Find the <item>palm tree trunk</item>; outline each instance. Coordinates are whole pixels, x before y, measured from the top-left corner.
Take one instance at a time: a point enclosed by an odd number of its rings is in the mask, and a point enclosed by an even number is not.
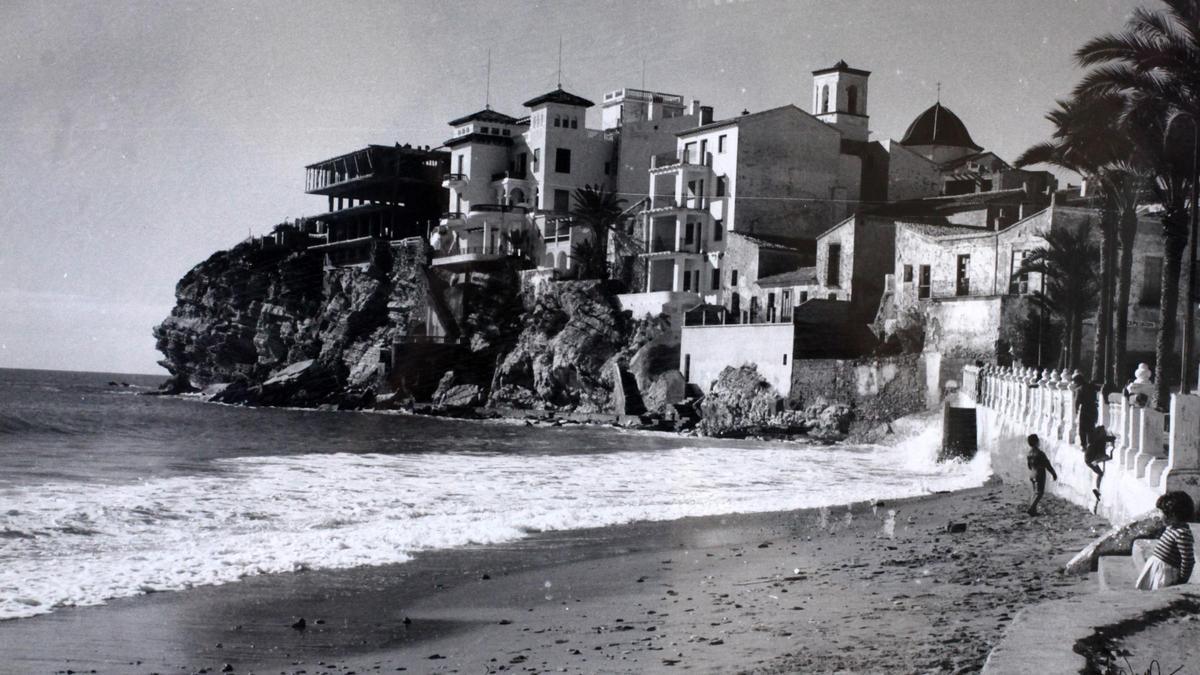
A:
[[[1169,393],[1170,386],[1177,379],[1175,369],[1177,362],[1174,349],[1175,335],[1178,323],[1179,286],[1183,253],[1187,243],[1187,214],[1181,209],[1170,209],[1162,215],[1164,230],[1164,254],[1159,324],[1156,346],[1155,385],[1155,408],[1165,413],[1168,409],[1170,400]]]
[[[1081,358],[1083,310],[1081,309],[1073,312],[1070,318],[1070,343],[1068,355],[1069,363],[1068,368],[1073,371],[1079,369]]]
[[[1122,209],[1119,233],[1121,253],[1117,278],[1116,305],[1114,320],[1114,356],[1111,366],[1111,381],[1118,386],[1129,378],[1130,371],[1126,362],[1129,302],[1131,289],[1131,277],[1134,258],[1134,246],[1138,223],[1136,210],[1132,208]]]
[[[1114,234],[1117,212],[1112,206],[1111,198],[1107,198],[1102,211],[1100,227],[1099,265],[1100,269],[1100,300],[1096,315],[1091,372],[1091,382],[1102,383],[1107,377],[1107,363],[1109,340],[1112,316],[1112,244],[1116,242]]]

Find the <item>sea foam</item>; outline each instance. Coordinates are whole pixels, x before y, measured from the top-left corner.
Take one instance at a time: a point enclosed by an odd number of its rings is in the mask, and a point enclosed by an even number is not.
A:
[[[47,483],[0,489],[0,534],[0,618],[26,617],[64,606],[96,604],[110,598],[231,582],[248,575],[405,562],[417,551],[510,541],[532,532],[726,513],[770,511],[850,503],[868,498],[889,499],[981,485],[990,473],[985,454],[970,463],[936,464],[937,427],[896,443],[881,446],[683,447],[677,449],[574,454],[436,453],[401,454],[316,454],[215,460],[212,471],[197,475],[163,477],[125,484]]]

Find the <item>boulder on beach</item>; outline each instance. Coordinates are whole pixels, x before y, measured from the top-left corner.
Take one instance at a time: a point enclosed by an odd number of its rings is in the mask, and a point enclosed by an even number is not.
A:
[[[1161,512],[1155,510],[1141,515],[1126,523],[1112,528],[1089,544],[1069,561],[1064,570],[1069,575],[1084,575],[1097,569],[1098,557],[1102,555],[1131,555],[1134,541],[1138,539],[1156,538],[1165,530]]]
[[[760,375],[755,365],[749,364],[737,367],[729,366],[721,371],[708,394],[700,404],[702,418],[698,428],[702,434],[713,436],[728,436],[743,433],[747,428],[764,425],[780,410],[782,398],[771,384]]]

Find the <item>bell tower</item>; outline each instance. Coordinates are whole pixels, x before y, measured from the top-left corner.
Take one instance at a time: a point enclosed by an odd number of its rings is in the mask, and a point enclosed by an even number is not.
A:
[[[868,80],[870,72],[849,67],[844,60],[839,60],[834,66],[813,71],[813,97],[812,114],[822,121],[839,129],[846,140],[867,141],[869,136],[868,95]]]

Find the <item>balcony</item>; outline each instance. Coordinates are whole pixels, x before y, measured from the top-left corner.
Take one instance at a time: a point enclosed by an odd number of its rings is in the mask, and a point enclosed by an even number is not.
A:
[[[474,204],[469,207],[470,213],[495,213],[524,215],[528,212],[528,208],[523,206],[508,205],[502,204]]]
[[[440,225],[452,226],[465,224],[465,214],[457,211],[442,213],[438,221]]]
[[[487,263],[502,260],[516,253],[511,252],[505,241],[500,241],[487,246],[456,246],[448,251],[434,251],[432,265],[439,267],[466,267],[481,263]]]
[[[646,256],[663,257],[680,253],[689,254],[702,254],[702,249],[701,243],[695,239],[689,241],[684,239],[678,243],[672,238],[658,237],[654,237],[651,241],[647,252],[641,255]]]
[[[508,180],[526,182],[528,181],[526,172],[508,171],[504,171],[502,172],[494,173],[491,178],[493,183]]]
[[[651,208],[647,209],[646,213],[652,216],[660,216],[682,211],[706,212],[711,200],[703,196],[695,196],[691,197],[686,197],[681,204],[672,199],[666,199],[658,200],[651,204]]]
[[[697,150],[690,152],[674,152],[652,155],[650,171],[654,173],[665,173],[670,171],[711,172],[713,164],[713,154],[705,151],[702,158]]]
[[[466,186],[469,180],[465,174],[461,173],[448,173],[443,177],[442,184],[442,188],[460,190]]]

